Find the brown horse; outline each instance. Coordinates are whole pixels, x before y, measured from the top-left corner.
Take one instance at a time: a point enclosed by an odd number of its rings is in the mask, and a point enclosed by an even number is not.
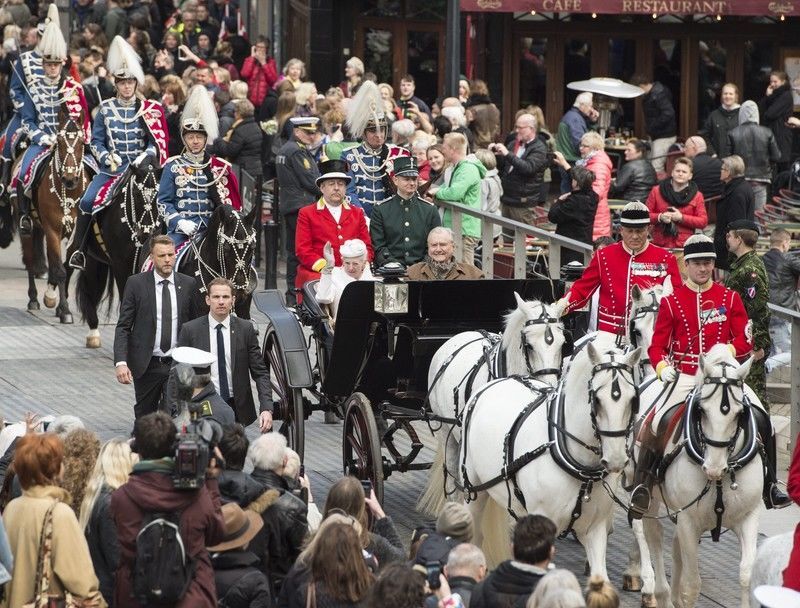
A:
[[[67,299],[67,286],[70,273],[65,269],[62,248],[62,239],[70,237],[74,229],[80,198],[88,186],[90,177],[83,163],[84,148],[83,111],[76,121],[62,105],[58,119],[57,141],[52,150],[52,157],[32,187],[32,218],[34,222],[32,234],[21,237],[23,260],[28,273],[29,287],[28,291],[29,301],[27,307],[29,311],[39,310],[38,294],[35,282],[37,263],[37,243],[45,242],[48,268],[48,285],[44,295],[44,304],[49,308],[56,307],[55,313],[62,323],[73,323],[73,318]]]

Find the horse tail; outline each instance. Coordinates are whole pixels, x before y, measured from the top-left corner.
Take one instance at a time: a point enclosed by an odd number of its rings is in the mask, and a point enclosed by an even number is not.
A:
[[[0,203],[0,248],[5,249],[12,243],[14,235],[16,223],[14,220],[12,208],[10,202],[6,200],[5,204]]]
[[[98,322],[98,308],[101,301],[107,297],[107,305],[106,312],[110,311],[114,298],[114,280],[111,266],[88,256],[86,270],[79,274],[76,290],[76,302],[82,321],[88,323],[91,329],[96,329]]]
[[[418,502],[417,510],[423,513],[436,517],[441,511],[445,504],[446,500],[444,488],[445,480],[445,474],[444,470],[445,462],[445,439],[442,438],[444,434],[444,427],[441,428],[437,443],[437,448],[435,458],[430,470],[427,485]]]
[[[493,567],[511,558],[510,528],[508,511],[500,505],[490,496],[482,512],[481,527],[483,534],[483,550],[487,560],[487,565]]]

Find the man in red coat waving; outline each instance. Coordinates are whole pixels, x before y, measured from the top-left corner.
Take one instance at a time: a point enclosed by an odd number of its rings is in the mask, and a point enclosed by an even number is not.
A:
[[[664,282],[669,276],[675,288],[682,283],[675,256],[669,251],[648,242],[648,230],[650,219],[648,208],[641,202],[631,202],[626,205],[621,213],[622,241],[598,250],[580,279],[574,283],[569,292],[557,303],[560,315],[582,308],[591,298],[593,293],[599,288],[598,330],[618,336],[627,342],[632,286],[637,285],[642,289],[647,289]]]
[[[657,436],[661,421],[674,406],[683,402],[696,384],[695,376],[701,356],[717,344],[727,344],[738,360],[752,354],[752,329],[744,305],[738,293],[712,281],[716,256],[713,239],[699,234],[689,237],[684,246],[688,282],[661,300],[652,343],[647,353],[662,383],[675,385],[662,403],[658,404],[655,415],[649,426],[640,433],[641,447],[636,465],[629,517],[639,518],[649,509],[652,485],[655,481],[660,457],[662,439]],[[775,438],[770,420],[752,389],[745,387],[767,456],[765,466],[764,501],[768,508],[781,508],[791,501],[777,488],[775,472]]]
[[[326,265],[323,251],[326,241],[332,244],[336,266],[341,265],[340,246],[346,241],[353,239],[361,239],[367,246],[369,262],[373,259],[374,253],[364,214],[361,209],[351,204],[345,195],[347,185],[352,179],[348,174],[348,164],[341,160],[327,160],[320,163],[320,176],[315,180],[322,193],[322,197],[316,202],[301,208],[298,214],[295,244],[296,255],[299,263],[295,286],[300,289],[305,282],[318,279],[321,271]]]

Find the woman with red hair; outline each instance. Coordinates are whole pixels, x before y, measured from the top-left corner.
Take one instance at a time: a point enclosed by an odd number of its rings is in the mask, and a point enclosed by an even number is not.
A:
[[[39,594],[41,589],[36,574],[42,539],[50,545],[44,570],[50,574],[46,596],[63,598],[67,592],[76,597],[84,608],[107,606],[99,591],[99,582],[95,575],[86,540],[70,504],[70,494],[59,486],[63,473],[64,446],[60,438],[53,434],[27,434],[19,440],[15,451],[13,465],[23,491],[22,496],[11,501],[3,514],[3,522],[7,530],[14,559],[13,579],[6,586],[6,605],[17,607],[29,602]]]

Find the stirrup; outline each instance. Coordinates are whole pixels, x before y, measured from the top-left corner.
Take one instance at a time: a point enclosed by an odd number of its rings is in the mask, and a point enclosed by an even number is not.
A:
[[[791,498],[781,490],[777,483],[773,483],[770,488],[765,497],[765,506],[769,509],[782,509],[792,504],[793,502]]]
[[[629,520],[634,519],[641,519],[645,513],[649,510],[652,498],[650,489],[644,484],[639,484],[634,489],[631,495],[628,511]]]
[[[20,217],[19,226],[19,230],[21,235],[28,235],[32,233],[33,229],[33,223],[30,215],[26,214]]]
[[[68,263],[71,268],[78,270],[85,271],[85,267],[86,261],[84,253],[80,250],[76,250],[71,256]]]

